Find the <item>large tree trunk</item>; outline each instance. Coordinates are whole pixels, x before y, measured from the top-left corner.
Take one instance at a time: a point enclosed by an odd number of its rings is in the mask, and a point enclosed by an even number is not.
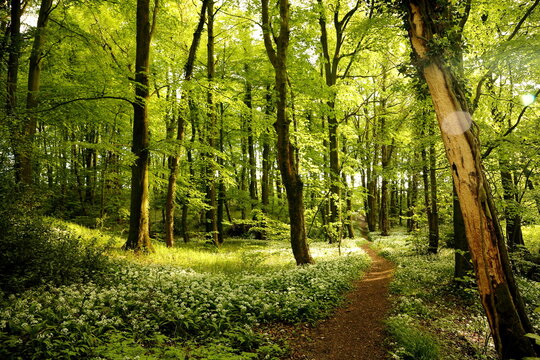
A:
[[[169,165],[170,171],[166,198],[165,217],[165,240],[167,247],[174,247],[174,226],[176,187],[178,168],[180,157],[181,144],[184,138],[185,119],[185,115],[179,113],[177,127],[176,143],[177,148],[175,154],[169,158]],[[197,49],[200,42],[206,16],[206,10],[209,0],[203,0],[197,26],[193,34],[193,37],[189,52],[188,58],[184,66],[184,79],[186,82],[190,81],[192,76]],[[185,210],[182,215],[182,224],[187,217],[187,204],[184,204]],[[184,102],[189,103],[189,90],[184,95]],[[184,235],[184,240],[189,239]]]
[[[130,224],[127,242],[124,246],[125,249],[132,249],[136,251],[151,251],[152,247],[149,234],[149,183],[148,178],[149,156],[149,141],[147,105],[149,94],[149,56],[151,37],[150,12],[149,0],[137,0],[136,42],[135,89],[135,99],[133,103],[134,113],[132,151],[136,158],[135,162],[132,166],[131,189]]]
[[[293,147],[290,141],[290,120],[287,114],[287,53],[289,42],[289,0],[279,0],[280,25],[279,35],[276,39],[277,52],[273,47],[270,34],[271,30],[268,11],[268,0],[262,0],[263,35],[268,56],[275,70],[275,78],[277,94],[277,116],[274,125],[277,135],[278,164],[287,195],[290,223],[291,245],[297,265],[314,263],[308,248],[305,226],[303,195],[303,183],[299,175]]]
[[[470,130],[470,118],[462,89],[442,59],[428,51],[428,42],[432,40],[435,33],[446,30],[439,17],[447,13],[441,4],[423,0],[408,0],[408,28],[412,47],[420,61],[422,73],[428,85],[441,130],[441,134],[451,168],[463,216],[467,238],[476,275],[481,301],[488,319],[497,352],[502,359],[518,359],[528,356],[537,356],[533,342],[524,335],[533,331],[525,311],[524,306],[513,276],[490,189],[481,164],[478,137]]]

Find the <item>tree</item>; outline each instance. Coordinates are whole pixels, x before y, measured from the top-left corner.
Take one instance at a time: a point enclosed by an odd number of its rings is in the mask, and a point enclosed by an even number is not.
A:
[[[216,119],[216,110],[213,98],[213,85],[215,74],[214,43],[214,0],[209,0],[207,8],[207,68],[207,79],[209,84],[209,88],[207,92],[207,119],[205,132],[207,149],[205,152],[205,174],[204,176],[205,182],[206,204],[208,208],[206,212],[205,226],[207,235],[216,245],[220,245],[218,234],[216,198],[216,185],[214,173],[215,172],[213,151],[215,147],[217,122]]]
[[[176,188],[179,160],[180,162],[180,147],[184,137],[185,119],[185,115],[181,113],[178,115],[176,140],[177,144],[176,154],[169,158],[169,165],[170,171],[166,198],[165,231],[165,241],[168,247],[174,246],[174,222],[175,206]],[[206,9],[210,0],[202,0],[201,9],[197,26],[194,32],[187,59],[183,69],[184,73],[184,81],[189,82],[193,75],[193,71],[196,58],[196,54],[204,26],[206,15]],[[184,96],[189,104],[190,100],[189,97],[189,91],[185,91]],[[183,232],[187,231],[184,227]]]
[[[150,94],[149,88],[150,46],[152,35],[155,28],[158,4],[157,0],[154,7],[153,22],[150,22],[150,0],[137,0],[136,27],[136,51],[135,74],[135,100],[133,104],[134,113],[133,124],[132,152],[137,158],[132,166],[131,187],[130,224],[127,242],[123,248],[138,251],[152,251],[149,230],[149,182],[148,178],[149,164],[149,135],[148,102]]]
[[[422,73],[428,85],[439,124],[462,212],[470,251],[475,270],[481,301],[488,319],[497,351],[502,359],[519,358],[536,355],[534,343],[524,335],[533,331],[526,314],[523,303],[513,276],[490,189],[481,164],[479,143],[477,135],[471,127],[471,122],[462,86],[458,81],[442,55],[434,50],[437,39],[452,40],[449,34],[452,24],[448,5],[422,0],[412,0],[404,2],[407,8],[407,27],[411,44]]]
[[[40,88],[41,65],[44,56],[43,49],[45,42],[45,33],[49,19],[50,14],[53,9],[53,0],[42,0],[40,5],[35,36],[30,56],[29,63],[27,94],[26,107],[29,113],[24,122],[22,133],[22,143],[24,147],[21,154],[20,165],[20,175],[22,182],[28,185],[32,184],[33,165],[34,137],[36,130],[37,123],[36,116],[32,112],[38,104],[38,95]]]
[[[25,183],[22,172],[22,158],[24,150],[24,145],[21,141],[21,135],[22,131],[19,117],[17,113],[17,91],[21,45],[22,38],[20,33],[22,9],[20,0],[11,0],[10,5],[10,18],[8,48],[8,57],[6,87],[6,105],[5,103],[6,114],[12,127],[12,139],[11,139],[14,157],[15,179],[16,183]]]
[[[277,115],[274,125],[277,135],[278,164],[287,195],[290,223],[291,245],[297,265],[314,263],[309,251],[305,226],[303,195],[303,183],[299,174],[293,146],[290,140],[290,120],[287,113],[287,51],[289,44],[289,0],[279,0],[279,34],[275,38],[276,50],[272,42],[272,30],[269,13],[268,0],[262,0],[262,21],[264,42],[268,57],[275,71],[275,85],[277,93]]]

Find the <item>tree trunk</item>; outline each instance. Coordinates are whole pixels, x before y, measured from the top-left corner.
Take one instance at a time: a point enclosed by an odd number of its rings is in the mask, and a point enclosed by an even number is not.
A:
[[[346,226],[347,234],[348,238],[353,239],[355,235],[354,233],[353,222],[352,196],[352,192],[351,190],[354,186],[353,182],[354,180],[353,176],[350,177],[351,181],[351,185],[350,188],[347,184],[346,176],[343,174],[344,189],[348,189],[345,194],[346,200]]]
[[[531,191],[533,192],[533,196],[537,209],[537,210],[540,215],[540,193],[531,179],[527,179],[527,188]]]
[[[207,44],[207,77],[210,88],[207,93],[207,123],[206,129],[207,145],[209,149],[215,149],[215,133],[217,124],[215,107],[213,99],[213,82],[215,74],[214,41],[214,0],[209,0],[207,11],[207,35],[208,39]],[[214,158],[210,150],[206,155],[206,176],[205,183],[206,203],[208,207],[205,216],[205,230],[209,238],[218,246],[220,245],[219,241],[217,223],[216,191],[215,176],[214,174],[215,168],[213,164]]]
[[[508,247],[513,251],[518,246],[525,246],[521,226],[521,216],[519,212],[519,200],[512,174],[508,168],[508,161],[499,160],[501,181],[503,190],[504,208],[504,212],[506,223],[506,235]]]
[[[275,79],[277,94],[277,116],[274,125],[277,135],[278,164],[286,191],[289,210],[291,245],[297,265],[314,263],[308,248],[305,226],[303,195],[303,183],[299,175],[293,147],[290,141],[289,129],[290,121],[287,115],[287,53],[289,42],[289,0],[279,0],[280,25],[279,36],[275,39],[277,51],[273,49],[268,10],[268,0],[262,0],[262,12],[264,41],[268,56],[275,70]]]
[[[428,252],[433,254],[437,253],[439,244],[439,226],[438,205],[436,171],[436,158],[435,145],[433,137],[434,133],[434,125],[431,121],[428,129],[428,133],[431,139],[429,146],[429,162],[430,192],[430,199],[431,217],[429,225],[429,237]]]
[[[251,208],[253,209],[256,205],[258,201],[257,196],[256,164],[253,130],[252,97],[252,87],[250,82],[246,80],[246,90],[244,102],[248,109],[248,114],[246,118],[247,128],[247,146],[249,169],[249,191],[251,202]],[[247,78],[249,70],[248,66],[245,65],[246,78]]]
[[[418,229],[418,224],[415,218],[415,208],[417,203],[418,189],[418,175],[414,169],[413,173],[410,178],[407,196],[408,209],[407,212],[407,229],[409,233]]]
[[[149,0],[137,0],[136,33],[135,98],[133,105],[134,111],[132,151],[136,158],[135,162],[132,166],[131,189],[130,224],[127,242],[123,248],[138,251],[152,251],[152,246],[149,233],[149,183],[148,178],[149,156],[149,139],[147,105],[149,97],[149,57],[151,37],[150,12]]]
[[[438,250],[439,234],[437,201],[436,190],[435,167],[435,157],[433,139],[430,139],[429,150],[430,148],[429,157],[425,146],[422,146],[421,152],[422,162],[422,174],[424,185],[424,202],[428,223],[429,234],[428,241],[428,253],[436,254]],[[432,124],[427,124],[428,120],[426,114],[422,126],[421,137],[426,137],[425,127],[427,126],[431,128]]]
[[[6,87],[6,115],[10,123],[13,127],[11,140],[12,144],[14,159],[15,180],[17,184],[28,185],[22,173],[22,159],[24,148],[19,120],[17,114],[17,94],[18,76],[21,45],[22,40],[20,31],[21,13],[22,13],[20,0],[11,0],[9,34],[8,57]]]
[[[522,358],[528,356],[536,356],[533,341],[524,335],[534,331],[527,317],[524,306],[513,276],[489,186],[481,165],[478,137],[470,129],[470,119],[466,102],[459,84],[441,58],[428,52],[427,42],[432,40],[433,35],[444,28],[437,28],[434,24],[442,14],[447,14],[439,3],[435,4],[426,0],[408,0],[408,27],[412,48],[421,62],[421,71],[428,85],[441,130],[441,134],[451,168],[463,216],[467,238],[475,271],[482,304],[485,310],[497,352],[502,359]],[[441,26],[440,19],[437,25]]]
[[[386,144],[382,145],[381,150],[382,177],[381,190],[380,210],[381,220],[380,218],[381,234],[383,236],[388,236],[390,231],[388,203],[389,203],[388,192],[388,170],[394,146],[393,140],[391,145]],[[385,125],[384,117],[381,125],[383,129]]]
[[[270,177],[271,166],[270,155],[270,135],[268,130],[265,130],[263,136],[262,168],[261,191],[261,199],[263,207],[263,210],[266,214],[268,211],[269,199],[271,184]],[[271,89],[268,85],[266,89],[265,100],[266,100],[265,113],[266,116],[270,116],[272,112],[272,98]]]
[[[177,126],[176,144],[177,148],[175,154],[169,158],[169,166],[170,172],[168,181],[168,185],[166,197],[165,218],[165,240],[167,247],[174,247],[174,220],[176,203],[175,203],[178,166],[180,159],[181,144],[184,138],[185,118],[184,114],[179,114]],[[206,10],[209,0],[203,0],[197,26],[193,34],[193,38],[190,47],[188,58],[184,66],[184,79],[186,82],[190,81],[193,73],[194,63],[196,59],[196,54],[200,41],[206,16]],[[187,222],[187,204],[183,204],[182,225],[185,219]],[[184,93],[184,102],[189,103],[189,91]],[[188,236],[187,238],[185,229],[183,229],[185,242],[190,241]]]
[[[219,179],[218,183],[217,204],[217,221],[218,239],[218,243],[221,244],[224,242],[224,230],[223,226],[224,220],[224,214],[226,198],[226,189],[224,180],[224,176],[220,173]],[[219,150],[222,154],[224,151],[224,133],[223,126],[224,110],[223,103],[220,103],[220,115],[219,138]],[[220,166],[220,172],[224,170],[224,161],[223,157],[219,157],[218,162]]]
[[[455,257],[454,278],[462,278],[474,269],[473,268],[465,231],[465,226],[458,199],[455,188],[453,185],[453,221]]]

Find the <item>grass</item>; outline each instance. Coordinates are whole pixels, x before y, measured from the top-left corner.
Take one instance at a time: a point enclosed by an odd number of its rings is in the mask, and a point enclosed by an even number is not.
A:
[[[221,274],[262,273],[294,268],[296,264],[289,244],[283,241],[236,238],[227,239],[219,248],[202,240],[195,240],[189,243],[177,242],[173,248],[167,248],[163,242],[153,241],[155,252],[147,254],[138,254],[122,250],[121,246],[125,243],[125,239],[120,236],[95,229],[90,229],[80,225],[63,221],[55,220],[56,223],[68,229],[85,240],[97,239],[99,243],[112,243],[113,248],[110,254],[113,258],[124,260],[143,265],[171,265],[193,270],[197,272]],[[310,242],[310,248],[311,254],[315,261],[331,259],[339,256],[340,251],[335,244],[331,245],[324,242]],[[344,239],[341,245],[341,253],[346,255],[359,254],[363,252],[359,247],[361,240]]]
[[[529,225],[522,228],[524,240],[526,246],[531,253],[535,254],[540,255],[540,225]]]

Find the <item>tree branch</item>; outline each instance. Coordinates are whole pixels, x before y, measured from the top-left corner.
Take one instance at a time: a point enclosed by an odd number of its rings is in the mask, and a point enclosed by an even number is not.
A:
[[[90,97],[73,99],[59,103],[56,104],[46,109],[30,111],[25,112],[28,113],[39,113],[51,111],[62,106],[81,101],[88,101],[99,100],[108,99],[121,100],[127,102],[132,106],[135,102],[131,100],[123,97],[115,96],[99,96],[97,97]]]

